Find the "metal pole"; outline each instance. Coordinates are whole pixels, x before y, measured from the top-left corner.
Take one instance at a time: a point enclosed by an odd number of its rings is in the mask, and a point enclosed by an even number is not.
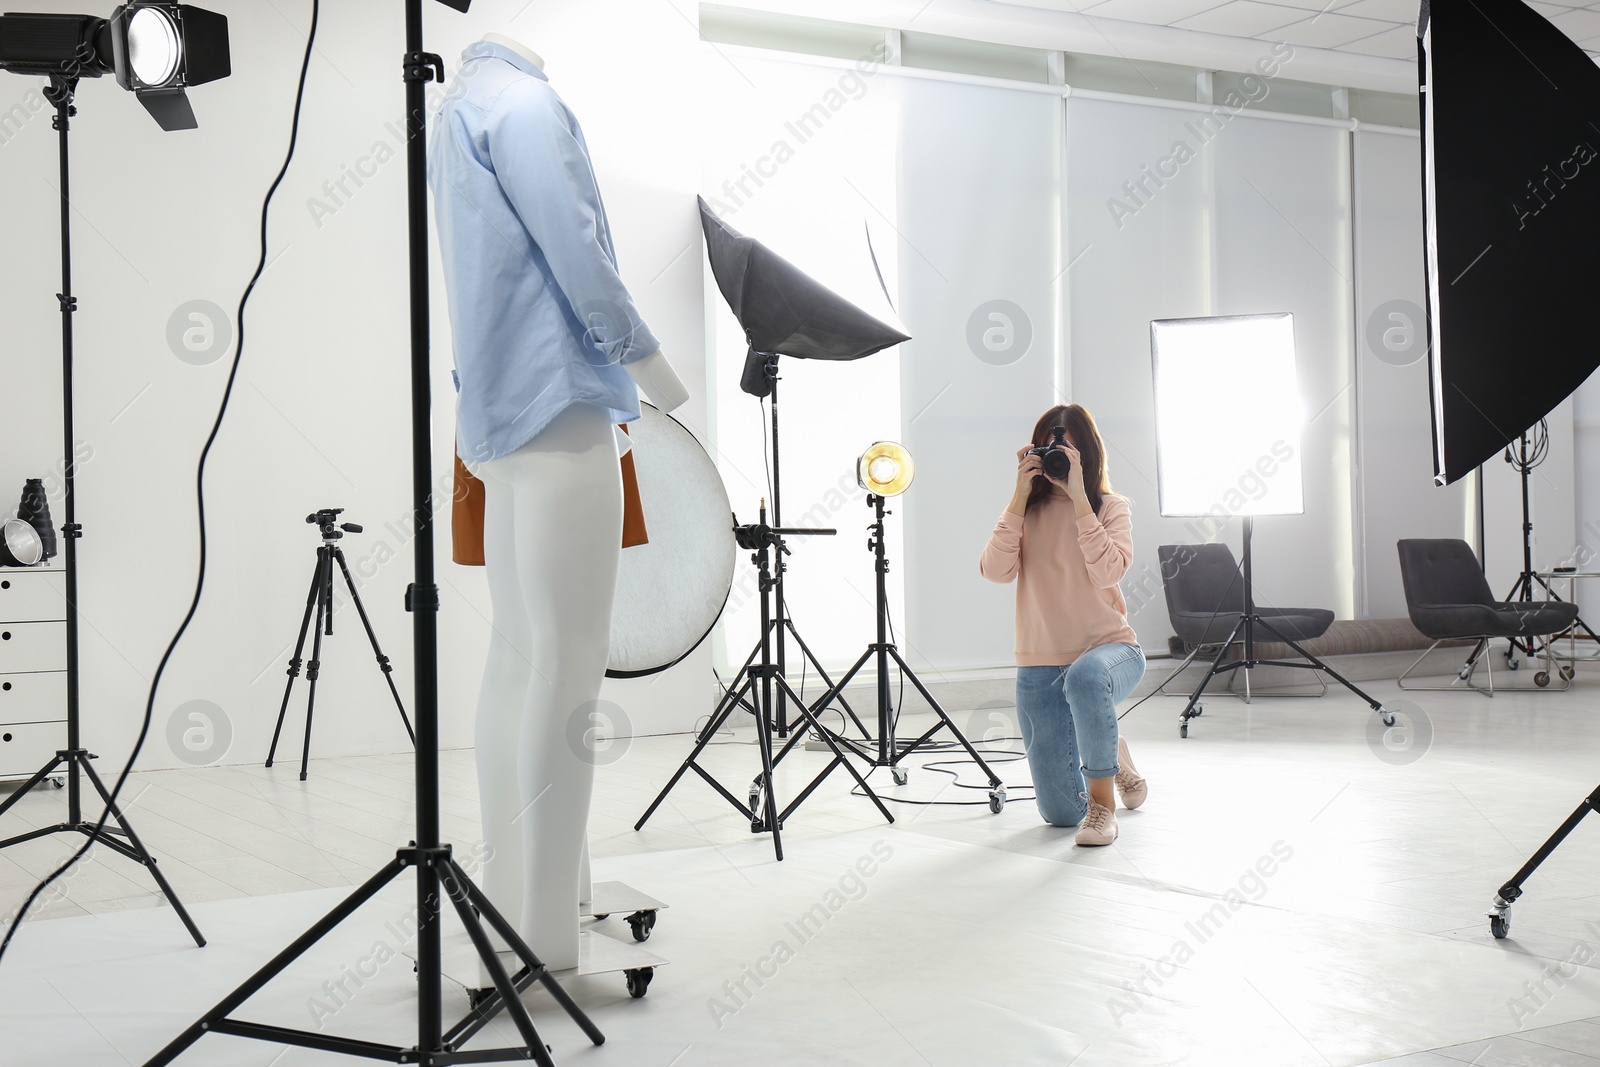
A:
[[[62,287],[58,297],[62,322],[62,386],[64,470],[64,523],[62,527],[66,596],[66,683],[67,749],[74,752],[81,748],[78,583],[76,541],[79,535],[75,509],[75,449],[73,316],[77,306],[72,286],[69,167],[69,121],[76,111],[72,104],[75,86],[70,79],[53,80],[51,91],[56,107],[54,126],[58,132]],[[75,826],[82,821],[80,772],[77,759],[68,760],[68,823]]]
[[[885,498],[875,494],[872,498],[875,512],[874,540],[876,583],[877,645],[876,658],[879,728],[879,765],[891,765],[897,756],[888,679],[888,604],[886,584],[887,564],[885,541]]]
[[[417,748],[415,777],[417,832],[418,985],[418,1051],[425,1056],[442,1047],[442,971],[440,873],[434,861],[440,842],[438,767],[437,642],[438,591],[435,582],[433,526],[429,295],[425,75],[422,0],[406,0],[406,94],[413,476],[414,583],[408,593],[408,608],[413,613],[414,672]]]

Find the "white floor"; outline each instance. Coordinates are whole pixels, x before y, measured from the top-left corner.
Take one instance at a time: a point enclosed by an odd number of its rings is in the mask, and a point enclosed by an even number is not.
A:
[[[688,750],[688,738],[638,738],[599,772],[592,836],[597,878],[622,880],[670,903],[647,947],[667,959],[645,999],[629,1000],[617,975],[574,979],[568,987],[609,1036],[595,1050],[541,992],[528,998],[559,1063],[657,1067],[725,1064],[1358,1065],[1390,1060],[1407,1065],[1600,1065],[1600,1009],[1600,818],[1582,826],[1528,885],[1507,941],[1492,940],[1483,913],[1495,890],[1600,781],[1600,678],[1582,676],[1568,694],[1409,694],[1429,730],[1369,739],[1369,713],[1349,694],[1242,702],[1213,697],[1186,741],[1176,737],[1177,700],[1151,699],[1122,724],[1152,791],[1145,809],[1121,815],[1122,837],[1107,850],[1075,849],[1070,832],[1044,826],[1025,797],[1026,764],[1003,766],[1014,799],[998,817],[984,807],[896,807],[893,827],[836,772],[788,822],[785,862],[699,779],[686,779],[641,833],[630,827]],[[317,761],[304,785],[293,766],[213,768],[137,775],[129,814],[212,942],[197,950],[136,865],[102,850],[20,934],[0,969],[0,1034],[6,1063],[140,1064],[381,864],[410,836],[409,759],[399,756]],[[237,1014],[245,1019],[410,1044],[409,881],[387,892]],[[472,753],[445,754],[445,832],[465,857],[477,839]],[[208,1035],[178,1063],[256,1065],[337,1062],[328,1055]],[[0,914],[8,915],[69,841],[36,841],[0,853]],[[709,750],[707,761],[740,796],[757,766],[747,732]],[[932,771],[914,770],[906,788],[872,778],[890,796],[984,800]],[[64,795],[48,790],[28,797],[0,825],[7,835],[60,818]],[[451,922],[447,1017],[462,1015],[475,966]],[[800,752],[784,777],[791,794],[825,757]],[[503,1018],[472,1047],[515,1043]],[[980,733],[994,725],[988,711],[956,716]],[[595,928],[627,941],[617,916]],[[1400,698],[1392,683],[1371,684],[1378,698]]]

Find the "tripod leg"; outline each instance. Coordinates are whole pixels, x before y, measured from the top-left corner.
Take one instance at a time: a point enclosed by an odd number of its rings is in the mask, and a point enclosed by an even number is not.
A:
[[[756,731],[762,766],[760,778],[764,794],[763,805],[765,828],[772,832],[776,859],[782,862],[781,830],[780,821],[774,793],[774,768],[772,742],[772,724],[768,716],[772,706],[772,686],[775,667],[764,668],[761,683],[761,710],[756,716]],[[811,722],[809,711],[803,704],[799,706],[803,716]]]
[[[1583,819],[1590,811],[1600,811],[1600,786],[1587,796],[1553,834],[1510,880],[1501,887],[1498,893],[1497,907],[1508,906],[1522,895],[1522,886]]]
[[[464,888],[458,880],[458,868],[450,861],[443,875],[443,887],[447,896],[455,907],[473,945],[488,972],[522,1039],[531,1059],[543,1067],[555,1067],[554,1061],[547,1050],[517,989],[484,931],[477,915],[473,911]]]
[[[31,777],[0,805],[0,815],[2,815],[18,802],[22,797],[40,784],[54,771],[62,764],[68,760],[59,751],[45,766]],[[0,842],[0,849],[12,842]]]
[[[78,827],[89,836],[126,851],[131,851],[135,859],[149,871],[153,879],[199,947],[205,947],[206,940],[159,868],[156,860],[145,847],[120,809],[114,804],[111,795],[85,755],[82,759],[82,770],[102,799],[110,815],[120,827],[128,845],[107,836],[107,830],[96,832],[92,824]]]
[[[1376,700],[1345,678],[1319,658],[1303,649],[1300,645],[1264,621],[1258,620],[1257,624],[1291,648],[1319,671],[1324,672],[1367,703],[1373,711],[1381,711],[1382,703]]]
[[[833,752],[836,763],[842,764],[858,785],[874,804],[889,823],[895,823],[894,817],[865,779],[843,753],[831,732],[822,728],[811,709],[802,703],[799,703],[801,717],[823,738]],[[821,779],[820,775],[813,783],[791,806],[791,811]],[[787,682],[780,683],[787,689]]]
[[[1194,709],[1211,680],[1225,669],[1222,665],[1224,659],[1243,625],[1245,616],[1241,615],[1227,638],[1222,644],[1208,671],[1202,678],[1190,696],[1180,715],[1180,736],[1187,738],[1188,721],[1197,714]]]
[[[1003,780],[993,771],[939,703],[929,692],[912,669],[907,664],[896,648],[891,647],[888,652],[898,665],[904,676],[910,680],[917,691],[943,721],[944,725],[965,750],[972,761],[978,765],[988,778],[991,788],[1000,786]],[[930,731],[900,754],[906,755],[928,739]]]
[[[306,721],[303,743],[302,760],[299,778],[302,782],[307,780],[308,767],[316,692],[321,663],[320,658],[324,619],[331,625],[332,608],[331,597],[331,562],[327,554],[323,556],[321,575],[328,580],[319,583],[319,593],[317,601],[312,656],[307,666],[308,698]]]
[[[843,697],[843,686],[836,687],[819,660],[811,651],[795,627],[792,618],[785,618],[785,625],[800,648],[805,659],[809,661],[816,670],[824,685],[829,686],[829,691],[837,694],[836,698],[851,721],[853,721],[861,733],[863,739],[870,739],[871,735],[858,716]]]
[[[795,746],[805,739],[805,731],[794,731],[774,757],[773,763],[776,768]],[[854,677],[871,658],[872,652],[869,648],[846,673],[834,689],[841,690]],[[853,739],[836,734],[835,739],[865,760],[872,762],[875,758],[871,753],[862,752]],[[810,707],[811,717],[806,720],[820,722],[821,703]],[[872,740],[868,735],[867,740]]]
[[[302,667],[302,655],[306,638],[318,597],[321,582],[323,546],[319,546],[317,563],[308,595],[304,614],[293,656],[288,669],[288,679],[265,766],[269,768],[273,766],[276,750],[283,725],[294,682]]]
[[[732,713],[738,702],[735,698],[751,687],[754,681],[748,678],[743,688],[730,691],[730,697],[726,698],[701,735],[693,749],[634,826],[635,831],[640,830],[686,773],[693,767],[698,756],[711,741],[716,732]]]
[[[348,567],[342,549],[335,547],[332,553],[342,573],[352,601],[358,612],[379,666],[385,678],[412,744],[416,743],[415,734],[392,676],[393,669],[387,656],[383,653]]]
[[[465,892],[472,907],[476,908],[485,922],[500,935],[524,963],[529,975],[538,975],[537,979],[565,1011],[579,1026],[595,1045],[602,1045],[606,1041],[604,1034],[570,996],[482,891],[466,874],[452,858],[449,863],[452,875]]]
[[[356,890],[315,925],[299,937],[147,1062],[144,1067],[163,1067],[196,1042],[275,977],[368,901],[399,874],[405,866],[397,857]]]

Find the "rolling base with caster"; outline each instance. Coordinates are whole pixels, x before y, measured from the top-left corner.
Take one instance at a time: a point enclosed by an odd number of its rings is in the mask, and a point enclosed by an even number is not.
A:
[[[1497,939],[1506,938],[1510,927],[1510,908],[1522,894],[1524,885],[1536,870],[1591,811],[1600,811],[1600,786],[1597,786],[1578,806],[1514,876],[1498,890],[1493,906],[1488,914],[1492,936]]]
[[[613,913],[628,912],[626,920],[631,929],[634,941],[641,943],[648,940],[656,924],[658,912],[667,908],[667,905],[621,882],[601,882],[593,884],[591,901],[580,906],[580,920],[587,919],[597,922],[605,920]]]

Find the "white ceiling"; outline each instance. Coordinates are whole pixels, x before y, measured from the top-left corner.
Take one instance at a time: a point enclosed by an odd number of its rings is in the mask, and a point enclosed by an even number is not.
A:
[[[1240,38],[1255,38],[1381,58],[1414,59],[1416,52],[1415,24],[1419,0],[1176,0],[1001,0],[1021,6],[1078,13],[1086,16],[1211,33]],[[1583,3],[1561,3],[1531,0],[1529,4],[1589,52],[1600,52],[1600,0]]]

